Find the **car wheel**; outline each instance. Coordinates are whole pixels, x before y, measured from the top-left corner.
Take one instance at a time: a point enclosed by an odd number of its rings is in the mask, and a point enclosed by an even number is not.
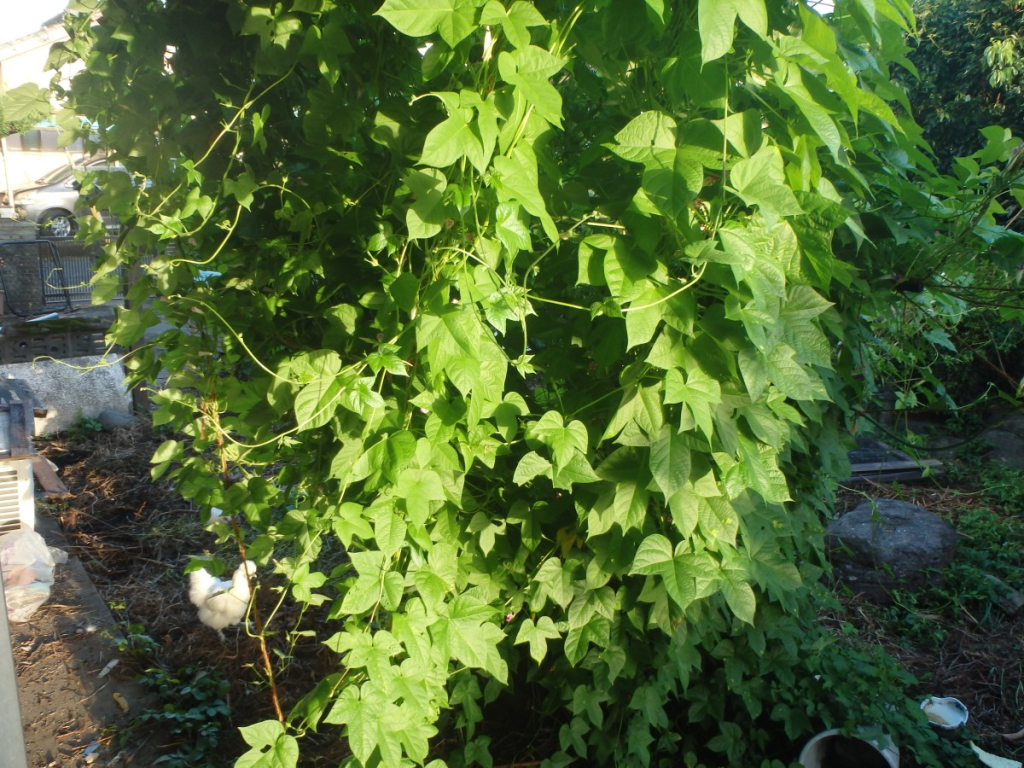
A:
[[[40,233],[42,236],[58,238],[70,238],[76,233],[78,228],[77,223],[74,217],[70,212],[59,210],[47,211],[40,219]]]

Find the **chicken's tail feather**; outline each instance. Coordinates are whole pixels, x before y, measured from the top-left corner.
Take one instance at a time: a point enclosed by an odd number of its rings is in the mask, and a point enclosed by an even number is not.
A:
[[[210,594],[215,578],[208,572],[201,567],[200,569],[190,572],[189,576],[190,580],[189,595],[190,600],[194,606],[201,607]]]

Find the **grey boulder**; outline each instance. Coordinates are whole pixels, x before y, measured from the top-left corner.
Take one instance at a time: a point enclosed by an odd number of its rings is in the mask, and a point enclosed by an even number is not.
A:
[[[117,410],[107,409],[100,412],[97,418],[105,431],[110,432],[119,429],[129,428],[137,423],[136,417],[129,413]]]
[[[890,593],[896,589],[915,592],[930,584],[941,584],[940,571],[950,564],[955,556],[957,545],[957,532],[948,522],[919,506],[901,501],[879,499],[865,502],[832,522],[827,528],[826,543],[836,578],[852,590],[875,602],[886,603],[891,601]]]

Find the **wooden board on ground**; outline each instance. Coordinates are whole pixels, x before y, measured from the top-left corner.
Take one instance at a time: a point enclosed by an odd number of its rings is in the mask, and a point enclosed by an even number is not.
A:
[[[847,479],[846,483],[871,482],[886,482],[894,480],[920,479],[927,470],[937,471],[943,462],[936,460],[918,460],[879,441],[869,437],[857,436],[857,448],[848,454],[851,464],[851,476]]]

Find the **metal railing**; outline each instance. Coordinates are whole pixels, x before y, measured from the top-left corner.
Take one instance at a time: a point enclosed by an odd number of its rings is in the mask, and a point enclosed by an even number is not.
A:
[[[72,238],[45,238],[38,242],[50,244],[49,253],[45,255],[41,252],[39,261],[43,303],[47,306],[62,304],[67,300],[73,305],[87,305],[91,303],[92,289],[90,282],[94,273],[94,267],[101,254],[102,247],[111,241],[105,240],[95,244],[86,245]],[[122,284],[123,270],[119,267],[117,271],[119,284]],[[123,294],[121,290],[112,299],[123,299]],[[55,251],[58,258],[52,258]]]
[[[19,307],[21,297],[16,298],[9,285],[3,266],[3,249],[28,246],[36,246],[38,250],[40,267],[42,271],[44,263],[49,263],[49,273],[59,280],[63,280],[63,270],[59,252],[56,246],[51,242],[44,240],[25,240],[21,241],[6,241],[0,242],[0,287],[4,291],[7,309],[19,317],[26,317],[33,313],[27,302]],[[68,310],[72,309],[71,298],[66,286],[61,285],[59,293],[55,295],[60,299],[59,305]],[[43,280],[44,290],[43,311],[46,311],[45,289],[46,281]],[[37,309],[34,314],[40,314]]]

